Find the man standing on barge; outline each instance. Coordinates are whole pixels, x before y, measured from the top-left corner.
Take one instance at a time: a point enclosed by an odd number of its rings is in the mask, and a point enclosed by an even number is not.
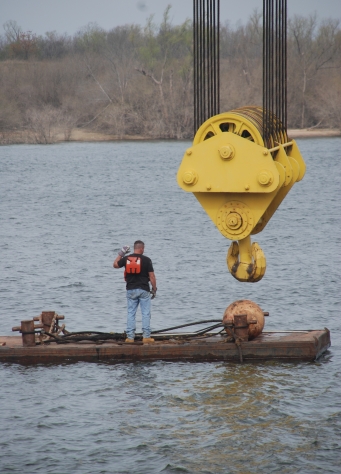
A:
[[[130,250],[130,246],[124,246],[119,252],[113,264],[113,268],[120,268],[125,267],[125,275],[127,295],[127,338],[125,342],[134,342],[136,327],[136,314],[139,303],[140,304],[142,316],[142,321],[143,343],[154,343],[154,339],[150,337],[151,333],[150,323],[151,313],[151,301],[156,295],[157,288],[156,285],[156,279],[151,259],[144,255],[144,244],[141,240],[137,240],[134,244],[134,251],[131,255],[126,255]],[[152,289],[150,292],[149,281],[151,281]]]

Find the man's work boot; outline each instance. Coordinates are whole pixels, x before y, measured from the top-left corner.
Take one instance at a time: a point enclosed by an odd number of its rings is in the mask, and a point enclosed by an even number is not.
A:
[[[134,343],[134,339],[126,338],[125,341],[127,343]]]
[[[152,338],[150,337],[148,338],[143,338],[142,341],[144,343],[153,343],[156,341]]]

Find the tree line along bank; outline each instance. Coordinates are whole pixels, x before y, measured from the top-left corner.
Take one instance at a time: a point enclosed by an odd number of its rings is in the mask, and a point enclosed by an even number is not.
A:
[[[40,37],[31,32],[24,32],[13,20],[5,23],[5,34],[0,39],[0,141],[49,143],[60,139],[69,140],[74,130],[87,130],[121,138],[141,137],[153,139],[187,139],[193,137],[193,71],[192,24],[190,20],[175,26],[170,23],[170,11],[167,7],[162,23],[157,25],[150,18],[144,27],[136,25],[124,25],[106,31],[95,24],[89,24],[72,37],[51,31]],[[328,128],[341,129],[341,31],[339,19],[318,20],[315,15],[306,17],[296,16],[288,20],[288,128]],[[262,16],[255,10],[246,24],[231,27],[228,22],[220,26],[221,88],[221,112],[246,105],[262,105]]]

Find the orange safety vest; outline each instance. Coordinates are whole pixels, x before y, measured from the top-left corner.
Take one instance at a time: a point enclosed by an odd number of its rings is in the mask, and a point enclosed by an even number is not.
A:
[[[124,278],[126,281],[126,275],[129,274],[139,274],[141,271],[141,259],[140,257],[132,256],[128,256],[126,262],[125,267]]]

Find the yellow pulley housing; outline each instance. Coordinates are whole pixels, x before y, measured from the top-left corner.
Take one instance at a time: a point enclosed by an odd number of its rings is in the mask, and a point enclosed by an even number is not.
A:
[[[186,151],[177,174],[177,182],[183,190],[193,193],[219,230],[227,238],[240,243],[230,247],[227,261],[230,272],[240,281],[259,281],[265,273],[265,257],[259,246],[251,247],[250,235],[261,232],[295,182],[301,180],[305,173],[305,164],[295,141],[289,140],[283,127],[276,117],[273,117],[273,131],[266,144],[262,137],[262,109],[258,107],[244,107],[212,117],[201,125],[194,138],[193,145]]]

